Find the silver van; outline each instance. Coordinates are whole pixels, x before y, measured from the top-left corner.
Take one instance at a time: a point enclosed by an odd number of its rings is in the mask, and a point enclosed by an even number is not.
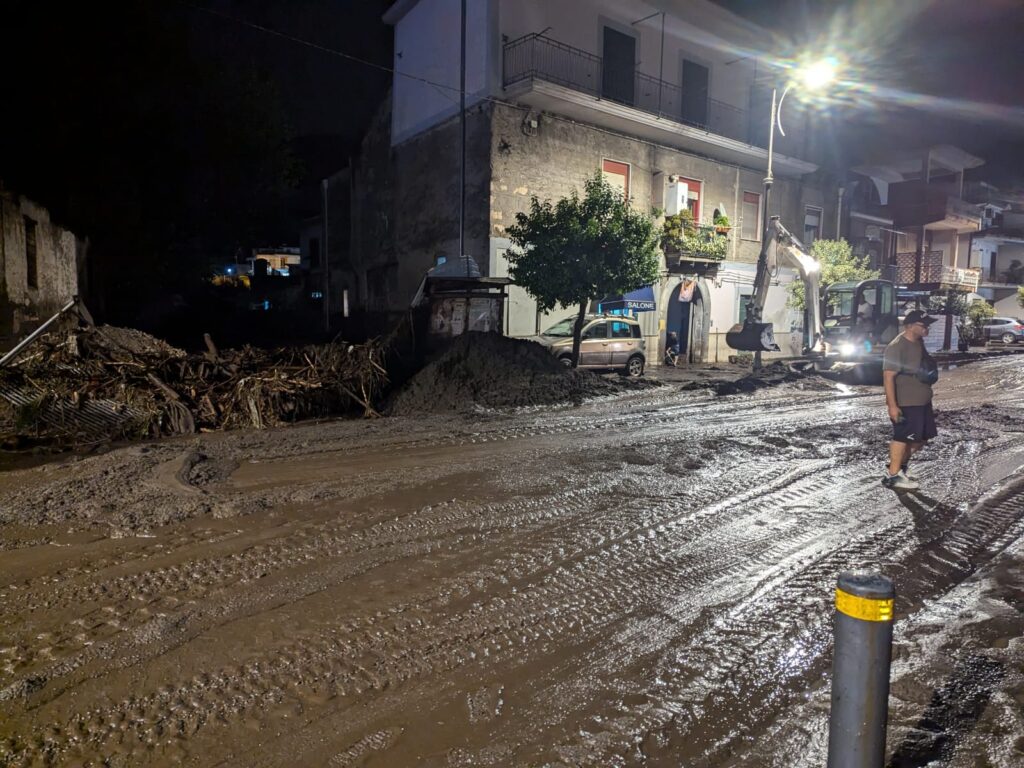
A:
[[[637,377],[642,375],[646,364],[645,344],[638,321],[630,317],[614,315],[586,315],[583,329],[580,352],[580,367],[593,368],[612,368],[619,369],[629,376]],[[573,328],[577,318],[569,317],[550,327],[534,340],[548,348],[553,355],[567,366],[571,365]]]

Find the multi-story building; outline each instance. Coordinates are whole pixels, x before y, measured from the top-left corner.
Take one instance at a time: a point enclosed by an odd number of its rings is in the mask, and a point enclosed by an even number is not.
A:
[[[977,275],[967,270],[972,237],[982,228],[982,217],[977,205],[965,200],[965,172],[983,165],[985,161],[953,146],[940,145],[913,152],[898,152],[882,161],[853,168],[858,192],[849,212],[850,222],[848,234],[856,247],[873,256],[874,265],[883,270],[883,275],[911,291],[973,290],[977,285]],[[864,222],[863,232],[853,224],[858,220]]]
[[[725,260],[717,265],[674,256],[664,261],[660,280],[651,288],[655,309],[639,316],[651,349],[661,349],[667,331],[676,330],[691,360],[714,360],[729,354],[724,335],[744,315],[765,220],[761,190],[767,161],[770,86],[776,73],[752,54],[771,39],[768,33],[706,0],[476,0],[468,3],[466,61],[466,166],[465,250],[489,276],[507,276],[508,227],[534,198],[558,200],[600,170],[641,211],[664,210],[674,201],[689,208],[700,225],[713,225],[716,214],[728,216],[732,225]],[[459,246],[460,146],[460,0],[397,0],[384,17],[394,28],[395,72],[391,97],[353,170],[353,266],[361,277],[360,296],[371,305],[404,310],[426,272],[440,257],[456,258]],[[786,135],[776,142],[772,209],[792,231],[835,237],[837,186],[822,179],[798,104],[787,103]],[[764,317],[774,323],[785,354],[799,353],[801,314],[788,309],[782,285],[796,276],[780,269]],[[525,337],[572,312],[571,308],[542,317],[527,292],[512,285],[504,319],[506,333]]]

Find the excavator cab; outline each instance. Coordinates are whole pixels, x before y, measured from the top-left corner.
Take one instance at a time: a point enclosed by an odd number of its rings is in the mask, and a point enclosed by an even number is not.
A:
[[[866,280],[858,283],[839,283],[828,286],[823,297],[822,315],[826,354],[848,360],[879,355],[884,348],[899,332],[895,288],[893,282],[882,280]]]

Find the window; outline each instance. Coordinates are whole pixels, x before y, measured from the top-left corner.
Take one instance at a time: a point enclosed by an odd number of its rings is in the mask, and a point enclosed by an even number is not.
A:
[[[582,339],[601,338],[607,338],[607,323],[601,322],[590,326],[583,331],[582,335]]]
[[[761,211],[760,206],[761,198],[760,194],[744,191],[742,199],[741,222],[741,238],[747,240],[760,240],[761,234]]]
[[[822,209],[817,207],[807,206],[805,210],[804,237],[804,245],[809,247],[813,242],[821,237],[821,229]]]
[[[604,179],[615,189],[621,192],[628,201],[630,189],[630,166],[626,163],[605,159],[602,164],[602,170]]]
[[[737,299],[738,305],[737,322],[741,324],[745,322],[747,316],[748,304],[751,300],[753,293],[753,287],[744,286],[739,288]]]
[[[613,321],[609,324],[610,328],[610,336],[613,338],[633,338],[632,330],[635,326],[629,323],[618,321]]]
[[[699,225],[701,220],[700,218],[701,212],[701,182],[696,180],[679,177],[679,181],[687,185],[687,206],[693,217],[694,222]]]
[[[24,218],[26,266],[26,274],[27,284],[29,288],[38,288],[37,239],[37,225],[34,220],[26,216]]]

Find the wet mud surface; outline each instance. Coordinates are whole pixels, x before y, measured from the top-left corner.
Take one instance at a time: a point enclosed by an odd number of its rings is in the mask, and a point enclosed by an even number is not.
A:
[[[940,437],[916,465],[923,491],[901,497],[879,486],[888,429],[878,389],[785,383],[732,397],[665,386],[573,407],[322,424],[174,440],[0,474],[0,765],[657,766],[808,766],[824,764],[833,579],[845,567],[879,566],[895,578],[898,592],[890,741],[891,765],[1012,766],[1022,761],[1024,497],[1024,365],[1017,358],[987,361],[944,374],[937,397]]]

